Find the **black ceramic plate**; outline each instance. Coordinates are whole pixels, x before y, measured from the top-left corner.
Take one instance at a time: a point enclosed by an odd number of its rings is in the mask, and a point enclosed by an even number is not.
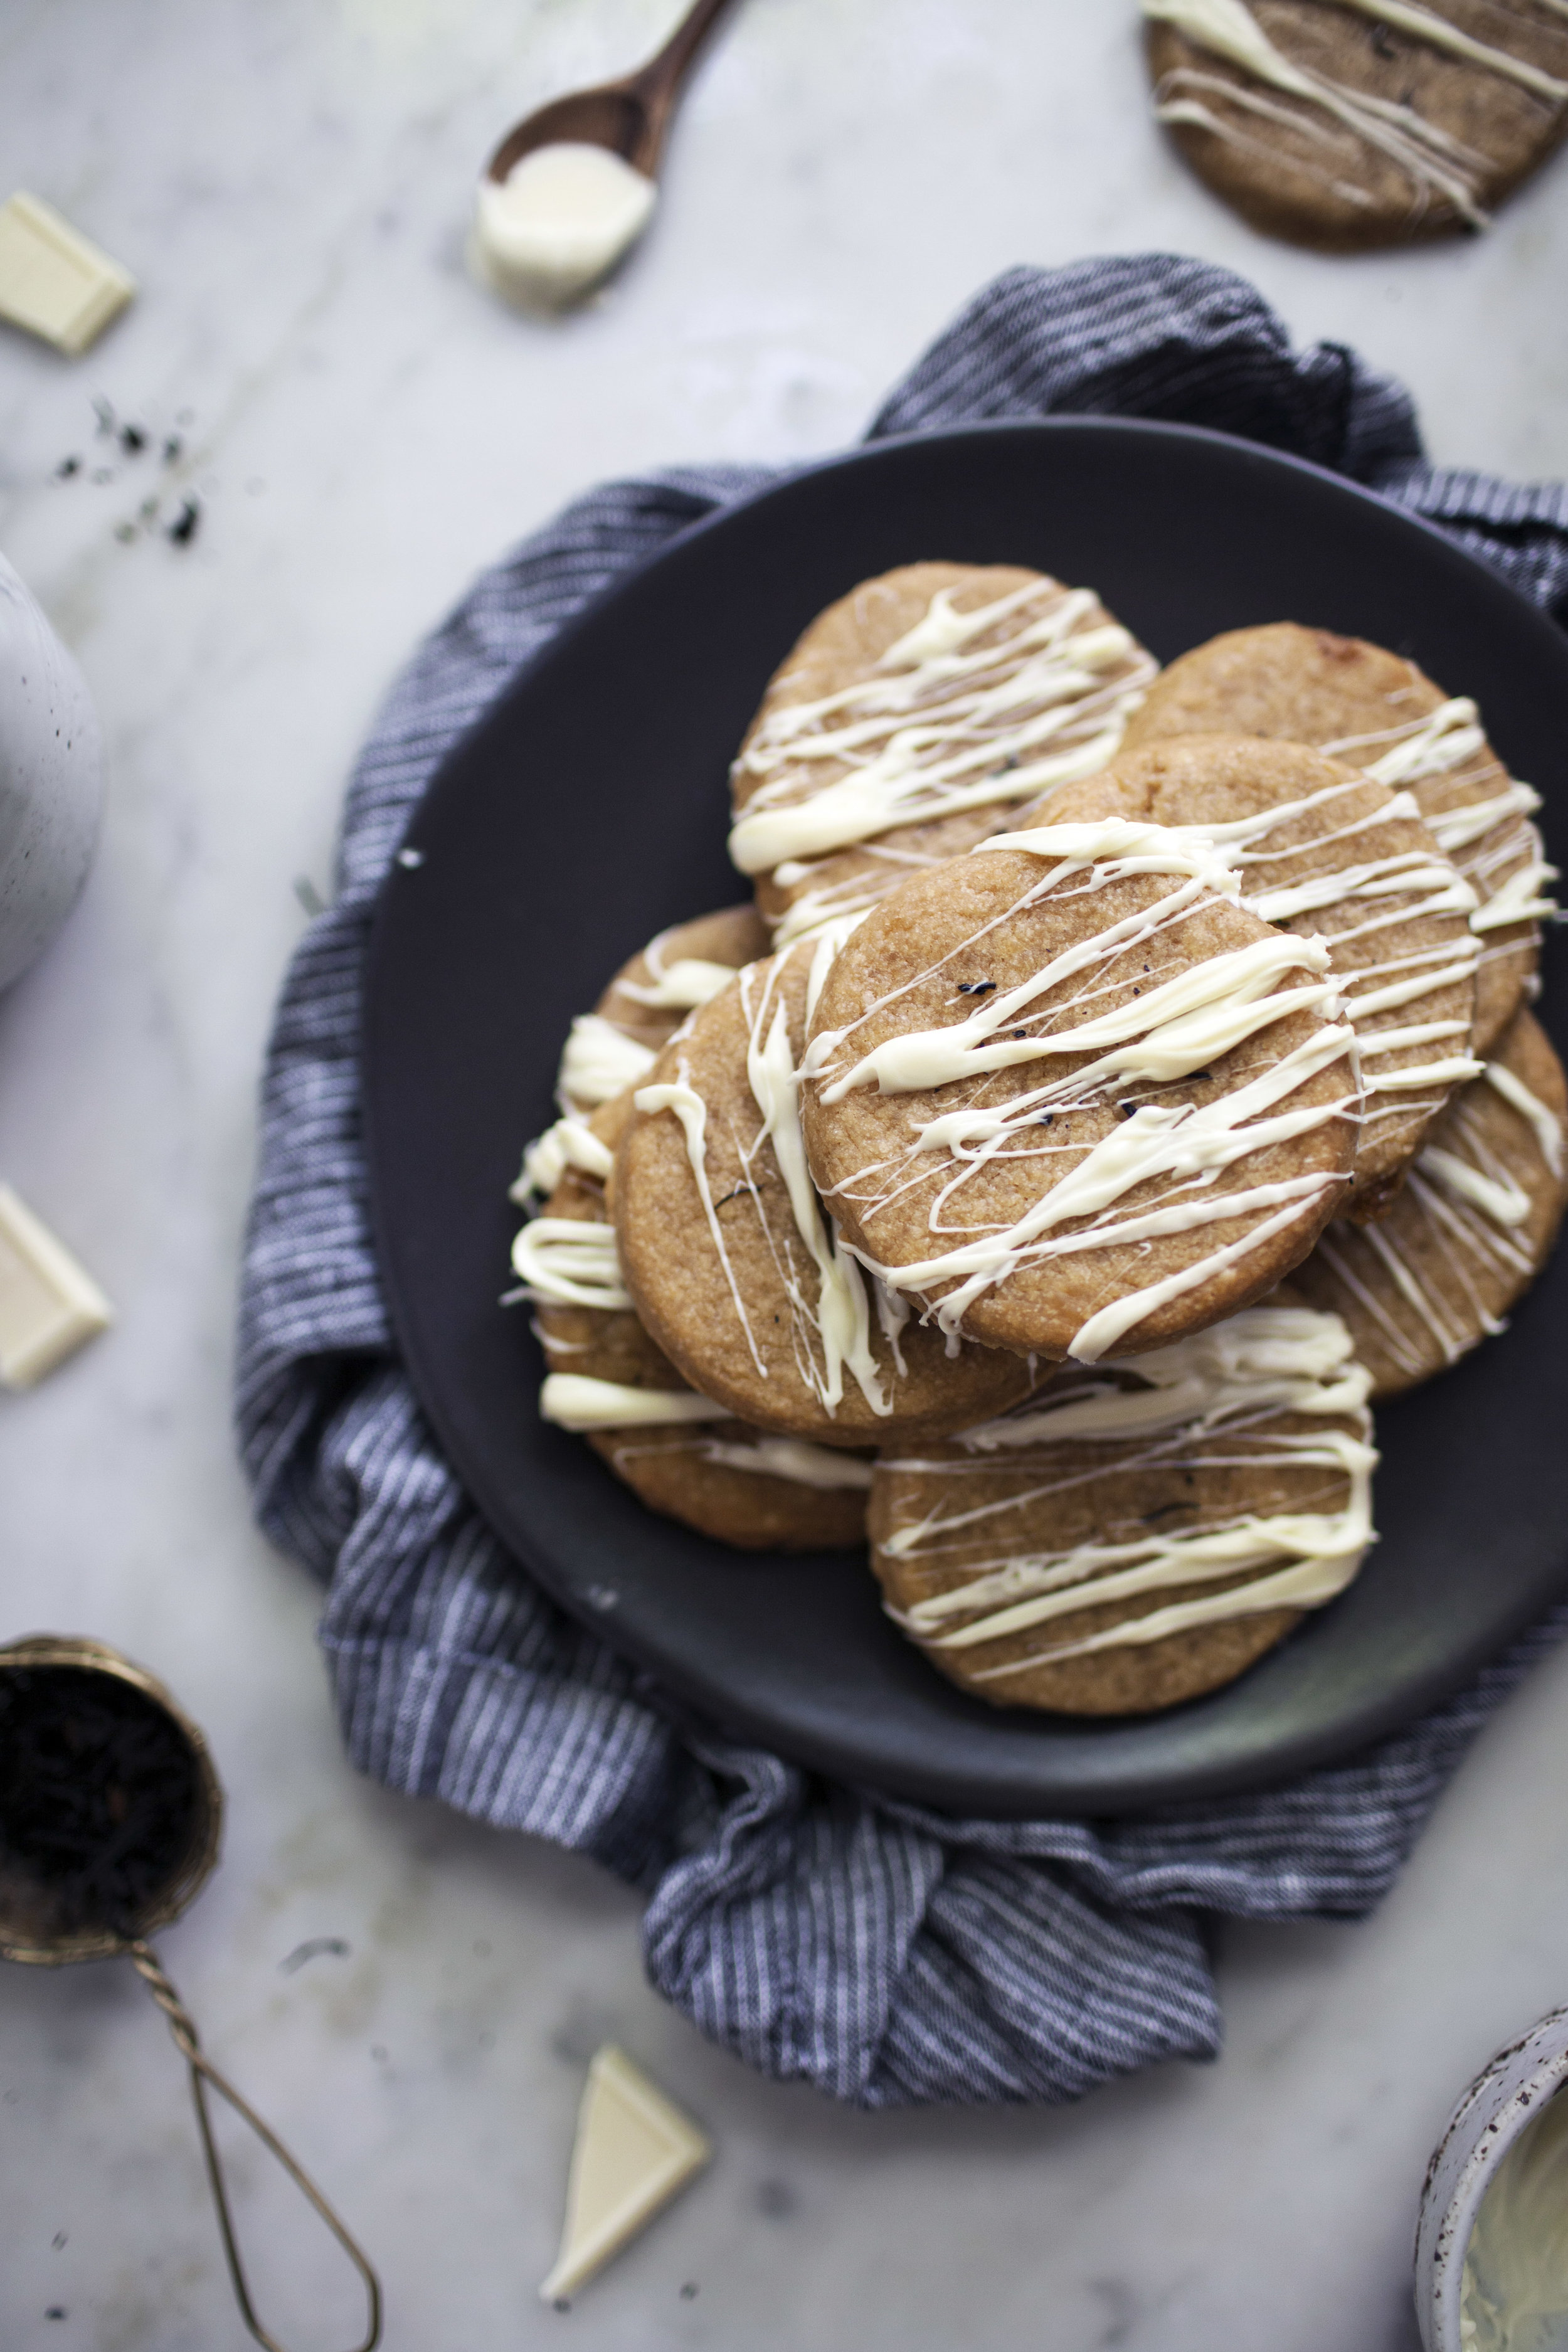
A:
[[[1258,1784],[1354,1750],[1451,1690],[1568,1584],[1568,1251],[1496,1342],[1379,1418],[1378,1547],[1355,1586],[1229,1689],[1164,1716],[1107,1725],[994,1711],[951,1688],[888,1624],[859,1559],[739,1555],[647,1514],[583,1444],[538,1422],[539,1358],[523,1313],[499,1308],[516,1217],[504,1196],[526,1138],[547,1122],[560,1041],[618,962],[660,927],[744,895],[725,856],[726,768],[770,672],[813,614],[862,577],[923,557],[1029,564],[1089,584],[1164,659],[1228,627],[1289,617],[1384,642],[1480,703],[1500,756],[1553,799],[1568,786],[1568,639],[1495,576],[1429,529],[1318,469],[1218,436],[1174,426],[1069,419],[893,442],[810,470],[685,534],[560,637],[446,765],[413,824],[420,865],[394,870],[379,910],[369,987],[366,1083],[376,1231],[398,1334],[416,1387],[457,1469],[500,1538],[561,1601],[714,1719],[830,1773],[974,1814],[1104,1813]]]

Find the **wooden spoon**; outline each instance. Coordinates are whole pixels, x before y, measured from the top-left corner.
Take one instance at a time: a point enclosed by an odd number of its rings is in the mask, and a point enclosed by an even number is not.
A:
[[[708,33],[730,0],[697,0],[659,51],[640,70],[626,78],[565,95],[543,106],[513,127],[489,158],[486,176],[501,184],[520,160],[538,148],[563,142],[606,147],[651,180],[656,178],[679,89]]]

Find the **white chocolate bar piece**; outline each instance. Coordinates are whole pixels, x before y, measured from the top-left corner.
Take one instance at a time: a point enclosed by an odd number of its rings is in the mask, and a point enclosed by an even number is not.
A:
[[[539,2293],[552,2304],[569,2297],[632,2238],[710,2158],[711,2147],[701,2132],[615,2045],[605,2045],[593,2058],[581,2106],[568,2182],[566,2216],[556,2262]]]
[[[110,1303],[74,1258],[9,1187],[0,1182],[0,1383],[16,1391],[29,1388],[112,1321]]]
[[[72,357],[83,352],[138,290],[132,276],[78,231],[45,201],[20,191],[0,207],[0,317],[32,332]]]

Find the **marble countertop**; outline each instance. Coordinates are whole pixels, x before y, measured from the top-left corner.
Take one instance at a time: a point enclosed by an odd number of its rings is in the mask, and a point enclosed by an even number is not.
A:
[[[1480,1739],[1396,1890],[1370,1924],[1226,1927],[1218,1948],[1228,2047],[1216,2066],[1158,2068],[1068,2111],[861,2116],[753,2077],[664,2008],[641,1980],[636,1899],[593,1867],[360,1781],[342,1757],[312,1635],[316,1591],[251,1529],[226,1406],[237,1255],[253,1153],[255,1085],[271,1001],[311,887],[324,896],[344,772],[395,665],[481,563],[595,478],[693,457],[789,458],[854,437],[886,386],[976,285],[1009,263],[1160,245],[1229,262],[1258,280],[1300,337],[1351,340],[1415,387],[1436,457],[1531,478],[1568,473],[1568,163],[1549,170],[1484,240],[1404,257],[1326,262],[1258,240],[1188,179],[1148,124],[1131,0],[742,0],[689,97],[649,244],[590,310],[556,326],[522,322],[474,290],[460,257],[469,181],[501,128],[537,100],[636,60],[664,31],[668,0],[15,0],[0,21],[0,112],[8,179],[47,196],[136,272],[142,298],[87,360],[72,364],[0,330],[0,541],[80,657],[104,723],[112,786],[103,849],[79,912],[47,961],[0,1003],[0,1171],[48,1218],[118,1300],[119,1327],[31,1396],[0,1399],[0,1631],[89,1630],[154,1667],[209,1730],[230,1803],[223,1868],[162,1948],[212,2048],[339,2197],[384,2272],[391,2352],[574,2343],[591,2352],[675,2347],[1169,2352],[1405,2352],[1409,2250],[1422,2168],[1455,2095],[1491,2048],[1568,1995],[1568,1655],[1542,1669]],[[0,1973],[0,2337],[9,2351],[220,2352],[245,2340],[229,2300],[177,2059],[127,1969]],[[714,2168],[564,2318],[541,2306],[585,2058],[616,2037],[711,2129]],[[237,2145],[258,2287],[291,2346],[351,2342],[356,2310],[331,2247]],[[153,436],[135,458],[95,433],[95,398]],[[201,511],[188,545],[163,535],[188,496]],[[317,1937],[349,1947],[288,1966]]]

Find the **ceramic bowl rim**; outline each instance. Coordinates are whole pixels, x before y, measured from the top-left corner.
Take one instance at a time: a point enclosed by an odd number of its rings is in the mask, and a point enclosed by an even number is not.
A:
[[[1433,2155],[1423,2187],[1415,2252],[1416,2315],[1426,2352],[1460,2352],[1459,2308],[1465,2257],[1481,2200],[1508,2150],[1551,2096],[1568,2084],[1568,2005],[1550,2011],[1525,2033],[1495,2053],[1460,2096]]]

